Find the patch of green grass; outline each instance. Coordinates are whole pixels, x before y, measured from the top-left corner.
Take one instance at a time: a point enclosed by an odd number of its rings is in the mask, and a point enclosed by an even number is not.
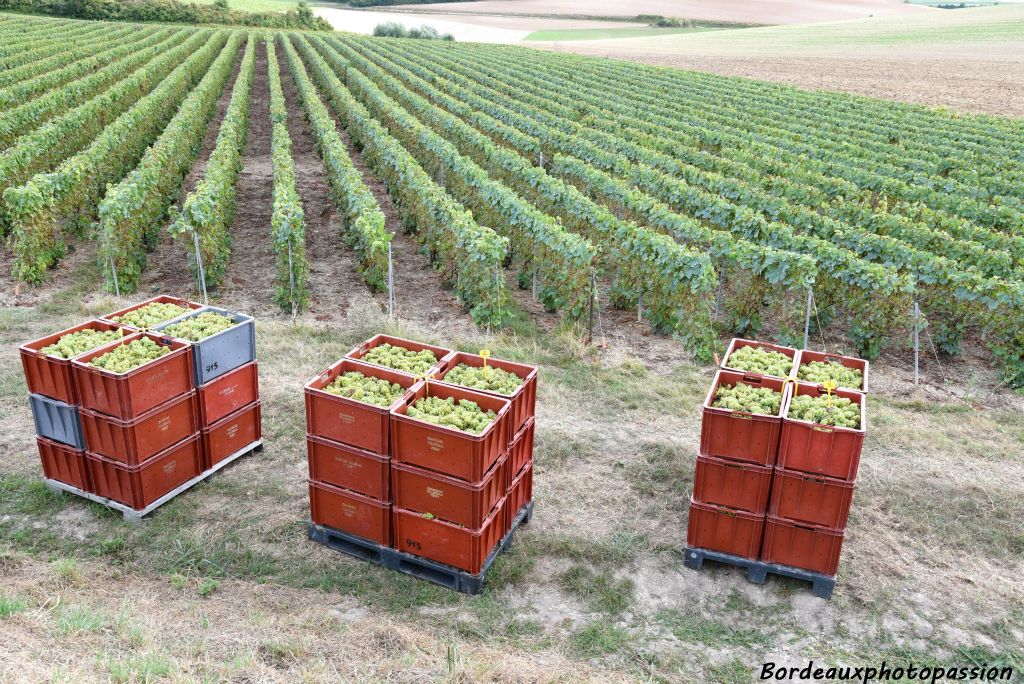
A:
[[[582,565],[576,565],[558,576],[559,585],[570,594],[583,600],[591,610],[616,616],[631,606],[635,587],[631,579],[617,579],[607,570],[597,573]]]
[[[528,549],[528,552],[537,556],[555,556],[577,561],[587,561],[597,566],[619,567],[636,560],[641,552],[650,548],[650,543],[646,536],[619,530],[605,539],[572,536],[547,531],[531,533],[522,537],[521,544]]]
[[[276,667],[282,666],[287,667],[302,660],[308,652],[308,648],[297,640],[275,640],[262,642],[258,649],[261,658],[270,664]]]
[[[12,615],[26,611],[30,604],[25,600],[19,597],[2,595],[0,598],[0,619],[8,618]]]
[[[760,630],[729,627],[718,622],[693,613],[684,612],[680,610],[673,609],[660,611],[655,619],[681,641],[691,643],[695,642],[712,647],[729,647],[738,646],[751,647],[767,645],[770,641],[770,637]]]
[[[109,625],[109,620],[103,612],[80,606],[72,606],[66,610],[62,609],[57,617],[56,630],[57,635],[63,636],[100,631]]]
[[[3,511],[35,517],[51,514],[60,510],[64,507],[67,499],[63,493],[50,491],[42,480],[21,475],[6,475],[0,478],[0,501],[4,502]]]
[[[110,680],[115,684],[143,683],[147,684],[168,677],[172,672],[173,667],[171,662],[162,656],[151,654],[142,655],[108,656],[101,662],[109,674]]]
[[[622,27],[618,28],[572,29],[542,30],[536,31],[524,37],[524,41],[567,41],[651,37],[655,37],[711,30],[703,27],[680,27],[668,28],[646,27]]]
[[[641,443],[639,447],[641,458],[629,466],[627,473],[631,486],[642,498],[653,506],[666,506],[671,510],[687,510],[689,503],[689,496],[692,491],[695,460],[693,453],[693,445],[675,441],[658,440]]]
[[[219,581],[210,578],[206,578],[200,582],[198,589],[199,596],[207,597],[213,594],[219,587]]]
[[[584,657],[592,657],[614,653],[628,646],[631,640],[629,632],[625,629],[611,624],[603,620],[596,620],[576,631],[569,637],[570,648],[578,655]]]
[[[731,660],[722,664],[711,666],[709,670],[709,681],[715,684],[747,684],[755,679],[753,670],[742,662],[738,660]]]

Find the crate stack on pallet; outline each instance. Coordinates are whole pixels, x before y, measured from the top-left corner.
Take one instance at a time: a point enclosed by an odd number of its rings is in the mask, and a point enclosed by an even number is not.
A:
[[[259,446],[261,439],[252,318],[166,296],[160,296],[22,346],[20,350],[38,435],[38,447],[48,486],[71,492],[121,511],[127,519],[138,519],[229,462]],[[182,321],[206,322],[210,313],[228,316],[227,328],[195,342],[173,336]],[[246,387],[213,379],[245,367],[251,368]]]
[[[700,448],[695,475],[687,538],[686,565],[699,569],[705,559],[747,567],[749,580],[763,582],[768,573],[811,580],[814,593],[827,598],[832,592],[854,490],[866,425],[867,362],[860,359],[734,338],[704,402]]]
[[[515,529],[529,520],[532,510],[533,445],[537,374],[535,367],[450,350],[380,334],[357,347],[305,386],[311,507],[310,538],[329,547],[465,592],[477,592],[495,556],[508,544]],[[422,420],[422,412],[447,407],[429,404],[444,401],[459,406],[467,400],[494,418],[467,413],[471,422],[458,428]],[[368,377],[385,383],[366,385]]]

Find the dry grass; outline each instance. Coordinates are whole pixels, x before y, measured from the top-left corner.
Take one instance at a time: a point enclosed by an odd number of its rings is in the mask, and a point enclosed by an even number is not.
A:
[[[999,392],[986,409],[938,393],[924,401],[885,365],[878,380],[886,395],[871,398],[870,429],[835,598],[822,603],[797,581],[771,579],[765,587],[748,584],[740,571],[720,566],[693,573],[681,564],[702,400],[710,369],[692,365],[672,342],[611,331],[608,350],[589,349],[564,330],[497,337],[471,332],[462,319],[431,320],[429,330],[408,323],[388,325],[371,305],[356,303],[333,319],[262,317],[257,325],[266,449],[173,501],[139,529],[97,506],[47,492],[38,482],[38,464],[15,344],[115,306],[108,298],[87,294],[91,277],[86,269],[73,288],[45,293],[37,307],[0,308],[0,572],[6,579],[0,591],[0,680],[9,681],[456,681],[744,681],[767,656],[857,663],[887,657],[962,663],[968,656],[1019,662],[1024,616],[1018,602],[1024,586],[1024,465],[1018,457],[1024,438],[1021,398]],[[536,517],[494,569],[486,593],[469,598],[338,555],[305,539],[307,502],[302,383],[362,338],[381,329],[432,339],[470,350],[488,345],[496,356],[535,360],[542,366],[535,473]]]

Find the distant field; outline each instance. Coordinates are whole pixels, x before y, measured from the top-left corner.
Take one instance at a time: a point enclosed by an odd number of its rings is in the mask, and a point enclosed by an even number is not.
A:
[[[925,9],[922,13],[894,20],[884,17],[809,25],[710,31],[673,36],[551,43],[532,41],[532,46],[773,81],[814,89],[827,89],[948,107],[962,111],[1024,116],[1024,4],[950,10]]]
[[[529,41],[566,41],[635,38],[645,38],[656,37],[710,30],[705,28],[664,28],[638,27],[636,28],[581,29],[555,30],[546,30],[536,31],[527,36],[524,40]]]
[[[722,21],[753,24],[793,24],[850,19],[872,16],[915,14],[930,12],[927,8],[897,0],[808,0],[797,2],[790,0],[719,0],[713,3],[700,0],[640,0],[624,3],[613,0],[482,0],[475,2],[416,5],[415,12],[426,11],[444,13],[470,13],[500,15],[522,15],[590,18],[597,17],[634,17],[639,14],[651,14],[708,21]],[[391,10],[402,10],[394,6]]]
[[[255,12],[271,12],[286,11],[290,9],[294,9],[299,0],[228,0],[230,7],[237,10]],[[309,5],[321,5],[330,6],[343,5],[346,3],[322,2],[311,1]],[[214,0],[190,0],[199,4],[213,4]]]

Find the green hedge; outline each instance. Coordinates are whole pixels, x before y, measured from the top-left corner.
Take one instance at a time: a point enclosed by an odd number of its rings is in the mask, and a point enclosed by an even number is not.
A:
[[[286,29],[308,29],[329,31],[333,29],[327,21],[314,15],[306,2],[297,2],[296,9],[285,12],[271,12],[257,13],[222,9],[212,5],[182,2],[178,0],[0,0],[0,11],[9,11],[96,20],[179,23],[186,24],[223,24]]]

